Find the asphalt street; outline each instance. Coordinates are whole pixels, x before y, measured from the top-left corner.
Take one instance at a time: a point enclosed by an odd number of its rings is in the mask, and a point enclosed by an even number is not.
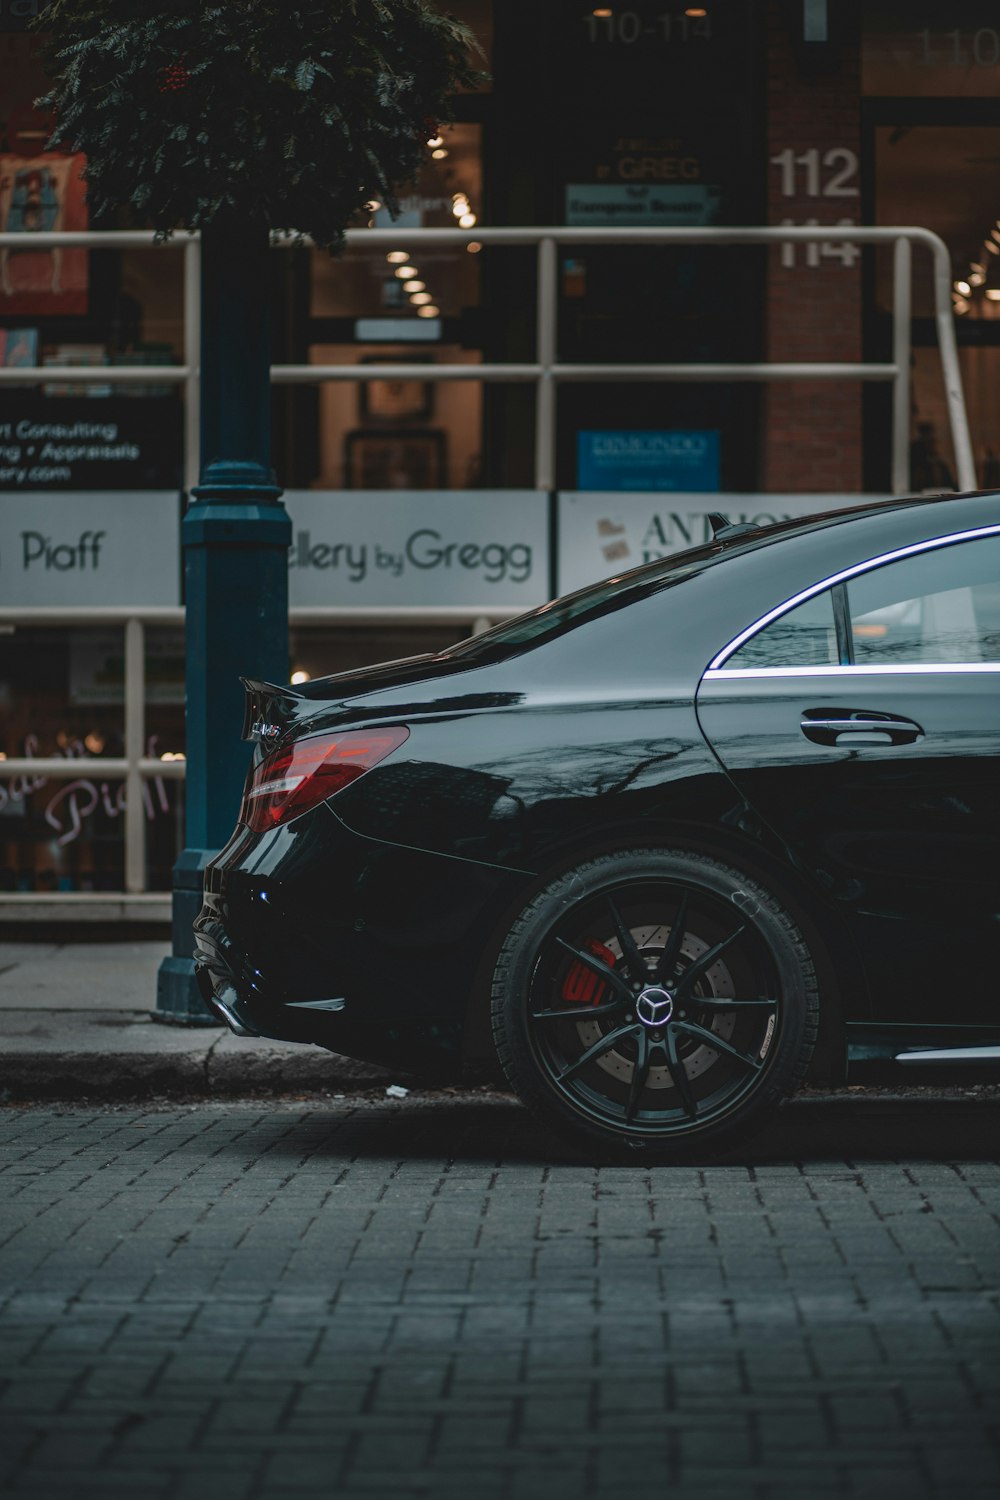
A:
[[[892,1099],[854,1095],[794,1102],[739,1163],[679,1169],[577,1165],[563,1157],[512,1099],[486,1092],[386,1097],[99,1104],[11,1105],[0,1111],[0,1332],[3,1493],[52,1500],[127,1495],[133,1500],[475,1497],[517,1500],[610,1497],[985,1497],[999,1494],[998,1399],[1000,1392],[1000,1106],[993,1091]]]

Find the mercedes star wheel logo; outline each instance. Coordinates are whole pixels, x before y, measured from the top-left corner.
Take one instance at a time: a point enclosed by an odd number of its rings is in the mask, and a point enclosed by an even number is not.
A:
[[[654,986],[643,990],[636,1000],[636,1010],[639,1020],[648,1027],[659,1028],[667,1024],[672,1017],[674,1003],[673,998],[667,990]]]

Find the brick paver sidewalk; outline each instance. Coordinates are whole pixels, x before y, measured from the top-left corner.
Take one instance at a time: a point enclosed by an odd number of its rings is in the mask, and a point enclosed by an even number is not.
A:
[[[4,1374],[2,1488],[10,1496],[55,1500],[126,1495],[133,1500],[266,1500],[440,1497],[529,1500],[854,1496],[983,1498],[1000,1493],[996,1399],[1000,1381],[1000,1170],[994,1161],[1000,1113],[996,1103],[793,1105],[741,1165],[683,1169],[593,1168],[560,1161],[517,1104],[495,1096],[411,1097],[400,1103],[350,1100],[0,1110],[0,1357]]]

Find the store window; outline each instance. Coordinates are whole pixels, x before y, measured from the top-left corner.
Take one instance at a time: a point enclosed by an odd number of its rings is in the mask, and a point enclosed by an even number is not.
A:
[[[101,763],[124,756],[124,654],[122,629],[18,627],[0,636],[0,758],[63,758],[73,761],[77,774],[67,778],[28,773],[0,779],[0,892],[97,892],[124,890],[125,783],[119,774],[106,772]],[[147,757],[167,762],[184,756],[184,653],[182,632],[158,628],[146,631],[146,669],[145,751]],[[172,865],[182,845],[184,783],[163,775],[144,779],[142,794],[146,849],[145,885],[148,890],[170,890]]]
[[[932,0],[870,0],[863,9],[862,76],[870,182],[867,212],[877,224],[919,224],[939,234],[950,251],[951,295],[964,393],[978,478],[986,487],[1000,483],[1000,418],[994,397],[1000,375],[1000,20],[992,0],[955,0],[945,7]],[[957,471],[937,341],[931,262],[927,252],[918,247],[913,258],[912,391],[910,446],[910,487],[916,491],[936,492],[956,487]],[[891,250],[878,250],[870,289],[869,356],[888,357],[893,275]],[[888,402],[887,392],[869,392],[869,403]],[[886,475],[871,473],[878,486]]]
[[[877,222],[883,224],[921,224],[942,236],[951,253],[952,295],[963,385],[979,482],[988,486],[1000,482],[1000,415],[995,398],[1000,375],[1000,122],[993,125],[901,123],[878,125],[874,131],[874,178]],[[956,488],[956,468],[934,320],[935,305],[930,255],[918,247],[913,260],[913,317],[911,460],[910,485],[915,490],[933,492]],[[877,313],[887,320],[892,308],[892,255],[887,249],[877,255],[875,300]]]
[[[12,493],[60,490],[117,490],[176,488],[180,482],[182,403],[177,385],[115,382],[114,368],[175,365],[183,362],[182,257],[178,250],[34,249],[31,238],[36,232],[90,229],[82,155],[45,149],[53,121],[33,105],[48,85],[40,57],[44,39],[4,6],[0,30],[0,230],[23,237],[23,243],[0,250],[0,366],[51,366],[54,378],[44,386],[6,386],[0,428],[0,492]],[[107,369],[107,378],[81,386],[57,379],[58,372],[76,367]]]
[[[458,227],[473,232],[483,217],[481,125],[474,123],[445,124],[429,142],[425,166],[416,183],[401,193],[395,217],[381,204],[373,209],[370,227],[395,231],[393,245],[369,249],[354,247],[340,259],[315,250],[310,255],[310,364],[415,366],[413,378],[373,378],[364,382],[328,381],[320,387],[315,473],[301,480],[316,487],[338,489],[468,489],[482,483],[482,383],[476,380],[430,381],[420,378],[421,363],[479,364],[477,313],[480,301],[480,243],[427,248],[412,237],[412,230]]]
[[[888,0],[867,0],[863,10],[862,85],[866,96],[921,98],[996,98],[1000,86],[1000,15],[994,0]]]

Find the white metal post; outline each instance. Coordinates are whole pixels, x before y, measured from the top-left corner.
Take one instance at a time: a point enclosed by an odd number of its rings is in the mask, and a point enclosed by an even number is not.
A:
[[[906,494],[910,488],[910,472],[909,451],[910,444],[911,338],[911,273],[912,255],[910,241],[901,237],[894,242],[894,260],[893,362],[896,372],[893,383],[891,488],[894,494]]]
[[[536,360],[541,367],[536,394],[535,488],[544,491],[555,489],[555,427],[556,409],[555,388],[552,370],[556,358],[558,298],[557,293],[557,248],[555,238],[544,237],[538,242],[536,321]]]
[[[951,296],[952,288],[952,273],[949,252],[941,239],[925,230],[933,257],[935,293],[935,313],[941,362],[948,404],[959,490],[972,490],[978,486],[965,405],[955,335]]]
[[[142,619],[131,617],[125,623],[125,671],[124,676],[125,710],[125,754],[128,766],[125,781],[125,888],[128,895],[143,892],[146,886],[145,811],[140,763],[144,753],[145,724],[145,631]]]

